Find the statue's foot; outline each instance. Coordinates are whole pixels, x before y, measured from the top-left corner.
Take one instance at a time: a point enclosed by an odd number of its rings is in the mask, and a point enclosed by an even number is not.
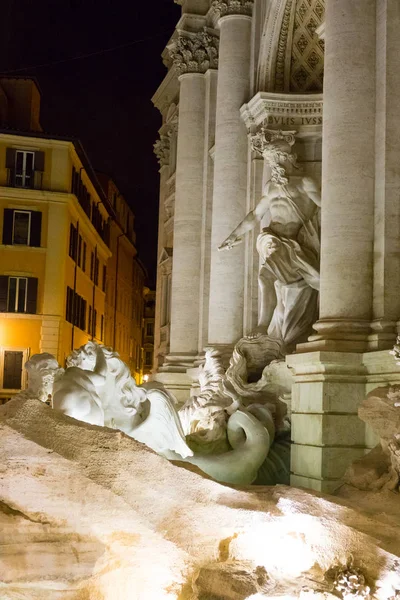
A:
[[[252,340],[257,339],[261,337],[266,336],[268,333],[268,327],[261,326],[257,326],[251,333],[244,337],[247,338],[245,339]]]

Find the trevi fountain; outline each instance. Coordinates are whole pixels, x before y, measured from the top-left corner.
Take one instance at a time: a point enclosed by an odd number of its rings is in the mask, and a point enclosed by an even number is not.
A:
[[[397,109],[400,90],[400,13],[398,0],[176,0],[183,13],[162,57],[169,72],[152,100],[163,116],[155,151],[160,164],[160,211],[155,370],[151,381],[139,387],[117,352],[92,340],[71,352],[63,366],[49,353],[32,355],[26,363],[28,386],[0,408],[0,599],[7,600],[392,600],[400,599],[400,343],[397,337],[400,312],[400,122]]]

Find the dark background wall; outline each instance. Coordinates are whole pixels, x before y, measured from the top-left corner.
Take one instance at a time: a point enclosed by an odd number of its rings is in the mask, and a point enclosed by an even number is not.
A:
[[[157,137],[160,118],[150,99],[166,72],[160,56],[180,15],[180,8],[171,0],[13,0],[3,0],[0,24],[0,73],[36,76],[43,92],[41,121],[45,131],[76,136],[81,139],[95,168],[113,176],[118,186],[135,212],[139,251],[153,281],[155,274],[158,201],[158,165],[151,148]]]

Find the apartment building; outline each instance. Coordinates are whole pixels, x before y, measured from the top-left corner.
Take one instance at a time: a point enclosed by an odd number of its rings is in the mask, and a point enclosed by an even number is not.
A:
[[[136,243],[136,236],[134,228],[134,214],[112,178],[105,174],[97,173],[97,177],[107,197],[112,217],[110,221],[110,242],[109,247],[112,253],[107,266],[107,276],[105,318],[106,322],[105,331],[105,345],[117,348],[122,360],[128,364],[137,382],[142,384],[143,378],[143,350],[142,345],[143,311],[144,302],[143,293],[146,271],[137,256]]]
[[[0,365],[0,401],[8,398],[26,385],[23,365],[32,353],[45,352],[54,354],[62,366],[69,352],[90,340],[113,345],[124,359],[129,358],[133,333],[136,340],[141,339],[132,323],[132,299],[126,283],[128,270],[131,281],[136,280],[142,296],[144,278],[136,275],[137,264],[132,212],[125,208],[125,219],[112,205],[79,141],[44,133],[39,123],[40,105],[40,92],[34,79],[0,77]],[[141,377],[142,366],[139,360],[133,369],[136,379]],[[117,317],[107,322],[111,314]],[[143,319],[139,312],[137,319]]]

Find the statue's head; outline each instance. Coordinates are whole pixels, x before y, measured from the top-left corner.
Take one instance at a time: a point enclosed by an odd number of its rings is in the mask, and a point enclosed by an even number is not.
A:
[[[103,352],[106,360],[108,373],[106,386],[108,393],[112,396],[112,400],[117,400],[127,414],[134,416],[137,412],[141,412],[143,404],[147,398],[146,391],[142,388],[137,386],[135,381],[131,374],[129,367],[122,361],[118,353],[109,347],[102,347]]]
[[[291,167],[298,168],[297,161],[297,156],[293,152],[293,146],[295,142],[295,131],[270,130],[263,127],[251,138],[252,149],[262,156],[271,169],[271,180],[278,184],[285,185],[288,183],[287,172]]]
[[[66,362],[67,367],[77,367],[86,370],[94,370],[96,363],[97,343],[90,341],[89,342],[79,348],[80,349],[75,350],[67,357]]]
[[[34,354],[27,362],[25,366],[28,376],[28,387],[41,401],[46,402],[48,396],[52,394],[53,390],[54,381],[56,377],[63,373],[63,370],[58,363],[54,356],[48,353]]]

